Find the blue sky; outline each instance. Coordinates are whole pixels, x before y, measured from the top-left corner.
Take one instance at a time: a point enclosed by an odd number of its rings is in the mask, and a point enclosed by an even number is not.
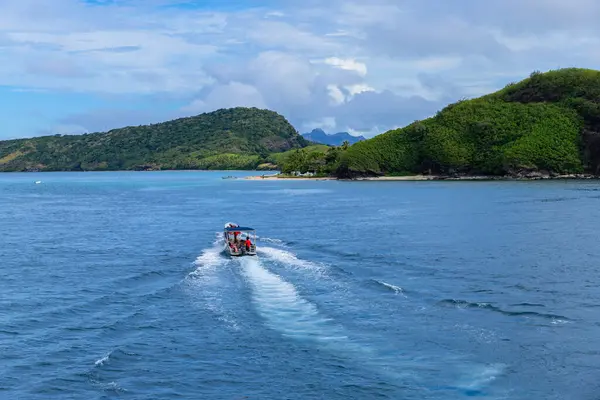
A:
[[[575,66],[600,69],[600,2],[593,0],[455,0],[369,0],[290,1],[194,0],[1,0],[0,29],[0,140],[46,134],[102,131],[122,126],[156,122],[232,106],[255,106],[274,110],[285,116],[301,133],[319,127],[329,132],[348,131],[368,137],[431,115],[447,103],[487,93],[528,76],[531,71]]]

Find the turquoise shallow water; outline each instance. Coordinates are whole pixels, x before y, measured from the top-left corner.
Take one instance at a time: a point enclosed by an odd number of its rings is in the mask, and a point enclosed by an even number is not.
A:
[[[86,173],[0,174],[0,399],[156,399],[185,398],[236,399],[455,399],[471,397],[502,399],[596,399],[600,369],[600,279],[598,235],[600,184],[593,182],[370,182],[222,180],[229,172]],[[258,229],[258,257],[231,260],[220,253],[219,231],[228,220]]]

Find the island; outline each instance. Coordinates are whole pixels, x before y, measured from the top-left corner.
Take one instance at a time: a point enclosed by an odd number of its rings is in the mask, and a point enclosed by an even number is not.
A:
[[[254,108],[236,107],[150,125],[133,126],[102,132],[78,135],[56,135],[4,141],[0,141],[0,171],[104,171],[127,170],[233,170],[278,169],[270,155],[308,146],[312,143],[303,138],[284,117],[273,111]]]
[[[337,179],[368,180],[425,180],[450,179],[454,180],[509,179],[536,179],[597,178],[600,173],[600,70],[566,68],[541,73],[536,71],[522,81],[509,84],[501,90],[475,99],[458,101],[445,107],[430,118],[414,122],[403,128],[389,131],[364,141],[325,149],[313,146],[292,150],[281,156],[281,178],[290,179],[300,177],[307,180],[306,173],[314,177],[333,177]]]
[[[600,175],[600,71],[580,68],[564,68],[543,73],[536,71],[522,81],[509,84],[500,90],[481,97],[449,104],[431,117],[353,144],[346,141],[339,145],[316,144],[301,136],[284,117],[273,111],[254,108],[236,107],[160,123],[81,135],[59,135],[4,141],[0,141],[0,171],[69,171],[198,169],[279,171],[277,174],[262,172],[249,179],[262,180],[285,179],[403,180],[460,179],[524,179],[595,178]]]

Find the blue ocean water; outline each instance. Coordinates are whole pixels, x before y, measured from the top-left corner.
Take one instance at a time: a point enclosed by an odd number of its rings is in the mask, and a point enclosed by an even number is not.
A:
[[[222,180],[229,172],[80,173],[0,174],[0,399],[177,399],[456,399],[474,397],[490,399],[593,399],[600,388],[600,279],[598,235],[600,184],[593,182],[375,182]],[[258,229],[257,256],[231,259],[222,254],[219,236],[224,223],[232,221]]]

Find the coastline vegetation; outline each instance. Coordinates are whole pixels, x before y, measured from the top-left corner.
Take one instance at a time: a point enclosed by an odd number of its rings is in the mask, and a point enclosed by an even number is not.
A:
[[[236,107],[155,124],[122,128],[104,132],[79,135],[57,135],[15,140],[0,141],[0,171],[76,171],[187,169],[256,169],[259,165],[267,163],[271,154],[308,146],[310,142],[303,138],[284,117],[270,110]]]
[[[366,177],[419,175],[440,176],[522,176],[585,174],[598,175],[600,171],[600,71],[586,69],[568,68],[543,73],[535,72],[521,82],[513,83],[494,93],[471,100],[463,100],[447,106],[432,117],[343,148],[336,148],[334,156],[302,163],[285,162],[282,169],[299,168],[301,172],[313,170],[327,172],[339,178],[350,179]]]
[[[527,176],[531,174],[559,175],[578,174],[600,175],[600,71],[575,68],[566,68],[542,73],[535,71],[527,78],[488,95],[450,104],[431,117],[351,145],[347,141],[340,146],[321,145],[309,142],[299,134],[284,117],[272,111],[241,107],[226,109],[157,124],[117,129],[108,132],[68,136],[58,135],[16,140],[0,141],[0,171],[158,170],[162,169],[279,170],[284,177],[307,173],[319,177],[327,176],[345,179],[418,175],[429,176]]]

